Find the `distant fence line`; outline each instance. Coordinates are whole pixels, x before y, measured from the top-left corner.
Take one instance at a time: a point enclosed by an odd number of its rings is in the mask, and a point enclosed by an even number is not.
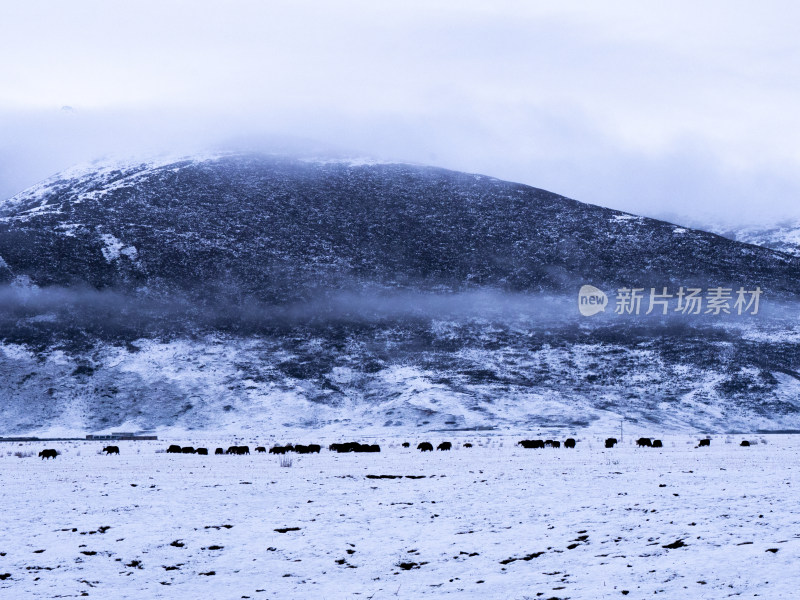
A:
[[[0,437],[0,442],[46,442],[53,441],[64,442],[87,441],[108,441],[112,440],[125,441],[154,441],[159,439],[156,435],[139,435],[133,434],[121,433],[119,434],[96,435],[92,434],[87,435],[83,438],[69,438],[57,437],[51,438],[29,437]]]

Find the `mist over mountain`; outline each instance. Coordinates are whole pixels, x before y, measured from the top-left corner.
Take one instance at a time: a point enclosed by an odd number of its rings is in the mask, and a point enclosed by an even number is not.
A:
[[[329,427],[341,429],[505,427],[616,428],[622,418],[640,428],[737,430],[799,428],[800,330],[797,325],[800,258],[665,222],[577,202],[550,192],[488,177],[414,165],[295,158],[254,154],[221,154],[186,158],[95,164],[61,173],[0,204],[0,360],[3,431],[96,430],[118,427],[223,429]],[[763,291],[758,314],[645,314],[615,314],[613,307],[588,319],[577,311],[577,292],[589,283],[612,295],[618,288],[740,288]]]

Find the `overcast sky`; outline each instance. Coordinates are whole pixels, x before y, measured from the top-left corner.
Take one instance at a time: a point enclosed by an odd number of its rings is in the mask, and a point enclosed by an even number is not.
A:
[[[800,216],[800,6],[790,1],[546,2],[325,2],[147,1],[28,0],[0,3],[0,197],[5,198],[68,165],[106,155],[159,151],[188,152],[208,145],[286,147],[425,163],[523,182],[588,202],[683,222],[755,223]]]

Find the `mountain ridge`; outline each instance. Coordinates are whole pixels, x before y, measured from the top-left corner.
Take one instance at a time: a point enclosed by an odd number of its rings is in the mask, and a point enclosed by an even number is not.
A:
[[[744,284],[756,283],[762,269],[766,285],[795,294],[797,286],[778,274],[788,262],[794,270],[798,263],[783,256],[732,244],[706,233],[582,203],[529,186],[435,168],[393,164],[351,166],[340,163],[316,163],[248,155],[231,155],[209,159],[105,170],[86,178],[57,177],[0,205],[1,255],[9,268],[24,262],[24,244],[15,232],[37,235],[37,253],[50,251],[43,264],[59,264],[48,273],[22,266],[25,273],[47,285],[70,283],[69,276],[97,287],[120,286],[127,275],[132,283],[141,282],[149,269],[158,276],[168,267],[155,256],[145,257],[148,227],[166,238],[161,243],[178,261],[201,261],[216,250],[230,264],[241,267],[238,249],[244,247],[260,259],[269,262],[277,278],[284,266],[295,287],[306,263],[317,263],[310,275],[315,279],[327,264],[333,277],[344,275],[394,286],[396,278],[451,286],[492,285],[511,290],[563,291],[578,278],[600,277],[601,283],[610,283],[621,269],[633,274],[637,283],[656,282],[653,272],[670,282],[683,279],[728,278],[735,267]],[[75,268],[90,256],[101,254],[109,264],[126,248],[137,254],[116,262],[116,281],[100,262]],[[171,201],[147,192],[172,186],[192,196]],[[126,211],[127,221],[110,222],[114,214],[93,213],[92,202],[102,201],[108,211]],[[84,245],[69,261],[59,260],[80,237]],[[240,270],[244,280],[260,277],[252,266]],[[188,273],[169,273],[186,287]],[[53,227],[61,236],[40,235],[45,226]],[[688,253],[694,257],[690,269],[679,263]],[[203,264],[205,277],[213,271],[213,264]],[[276,281],[264,281],[266,289],[276,290]],[[671,250],[683,255],[670,261]],[[633,265],[634,253],[643,261]]]
[[[800,284],[800,259],[709,233],[575,201],[544,190],[489,177],[409,164],[333,161],[236,153],[101,166],[58,174],[0,205],[0,368],[4,377],[2,416],[8,433],[35,431],[51,424],[101,430],[137,423],[140,428],[303,427],[408,428],[521,427],[605,428],[623,418],[652,428],[787,429],[799,427],[798,386],[800,332],[792,319]],[[763,301],[759,315],[620,315],[611,310],[586,319],[577,310],[577,290],[586,282],[604,289],[694,286],[762,289]]]

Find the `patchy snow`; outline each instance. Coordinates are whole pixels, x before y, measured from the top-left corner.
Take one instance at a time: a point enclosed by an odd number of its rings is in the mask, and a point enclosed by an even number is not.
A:
[[[76,237],[78,233],[80,233],[86,229],[85,225],[78,223],[64,223],[66,224],[59,225],[56,229],[66,237]]]
[[[0,443],[0,500],[4,509],[4,534],[0,540],[0,595],[30,599],[82,595],[119,599],[134,598],[464,598],[717,598],[734,596],[794,598],[799,584],[800,539],[794,490],[800,483],[795,457],[800,449],[800,436],[719,436],[706,448],[695,448],[698,437],[665,436],[663,449],[635,448],[631,432],[615,449],[604,449],[601,436],[578,437],[577,449],[526,450],[514,444],[523,437],[547,437],[535,431],[515,437],[469,433],[446,437],[361,439],[381,444],[381,454],[291,455],[291,467],[283,468],[273,455],[213,456],[214,447],[310,442],[331,443],[345,438],[307,439],[265,434],[215,440],[189,437],[155,442],[118,442],[120,456],[101,456],[102,442]],[[210,456],[163,454],[169,443],[209,447]],[[412,448],[425,439],[436,445],[447,438],[455,443],[452,452],[419,453]],[[46,446],[63,453],[54,460],[40,460],[35,454]],[[416,476],[380,480],[369,475]],[[741,438],[753,441],[750,448],[738,447]]]
[[[120,240],[111,234],[101,234],[101,239],[105,245],[101,250],[106,261],[111,262],[119,258],[121,251],[124,246]]]
[[[34,354],[27,346],[20,344],[8,343],[0,344],[0,351],[4,358],[17,361],[25,360],[26,361],[32,361],[36,358]]]
[[[138,250],[133,246],[126,246],[117,238],[110,234],[101,234],[100,238],[105,245],[101,250],[102,253],[107,262],[112,262],[119,259],[122,254],[133,261],[138,257]]]
[[[628,214],[616,214],[612,216],[612,221],[626,221],[641,220],[644,218],[636,215]]]
[[[129,258],[132,262],[138,258],[138,253],[137,249],[133,246],[128,246],[121,249],[119,253]]]
[[[32,216],[43,213],[61,213],[63,208],[61,203],[48,204],[51,194],[65,185],[78,193],[70,196],[70,204],[75,205],[89,200],[94,201],[101,200],[108,192],[122,188],[135,186],[141,178],[151,175],[154,170],[168,167],[178,164],[197,164],[221,159],[232,154],[228,152],[194,154],[190,156],[168,154],[140,159],[133,157],[116,157],[78,165],[62,171],[14,196],[4,201],[0,201],[0,212],[8,212],[27,207],[24,211],[12,217],[2,217],[0,221],[8,220],[25,221]],[[102,186],[98,188],[98,182],[102,182]]]
[[[29,275],[24,274],[22,275],[18,275],[13,278],[10,285],[18,293],[23,295],[36,293],[40,289]]]
[[[409,434],[445,429],[494,427],[501,430],[543,424],[566,435],[576,430],[596,434],[618,427],[620,420],[658,424],[662,431],[742,430],[748,428],[776,430],[800,428],[799,410],[800,382],[776,369],[770,377],[751,364],[725,374],[701,365],[665,360],[655,347],[630,348],[612,344],[574,344],[570,346],[463,348],[451,354],[450,364],[437,363],[426,353],[416,361],[376,362],[378,369],[365,369],[377,345],[363,351],[355,340],[340,349],[339,359],[310,378],[303,369],[329,350],[313,337],[289,351],[281,341],[213,336],[165,341],[142,339],[123,345],[97,345],[91,352],[77,355],[0,343],[0,379],[7,382],[0,412],[4,434],[38,434],[43,426],[65,427],[79,435],[131,422],[139,429],[155,429],[159,435],[180,435],[187,432],[269,431],[288,428],[302,432],[342,431]],[[761,333],[744,327],[736,338],[798,343],[800,328]],[[31,327],[53,321],[52,311],[30,319]],[[719,342],[721,354],[734,349],[731,344]],[[437,331],[446,339],[450,327],[444,326]]]

